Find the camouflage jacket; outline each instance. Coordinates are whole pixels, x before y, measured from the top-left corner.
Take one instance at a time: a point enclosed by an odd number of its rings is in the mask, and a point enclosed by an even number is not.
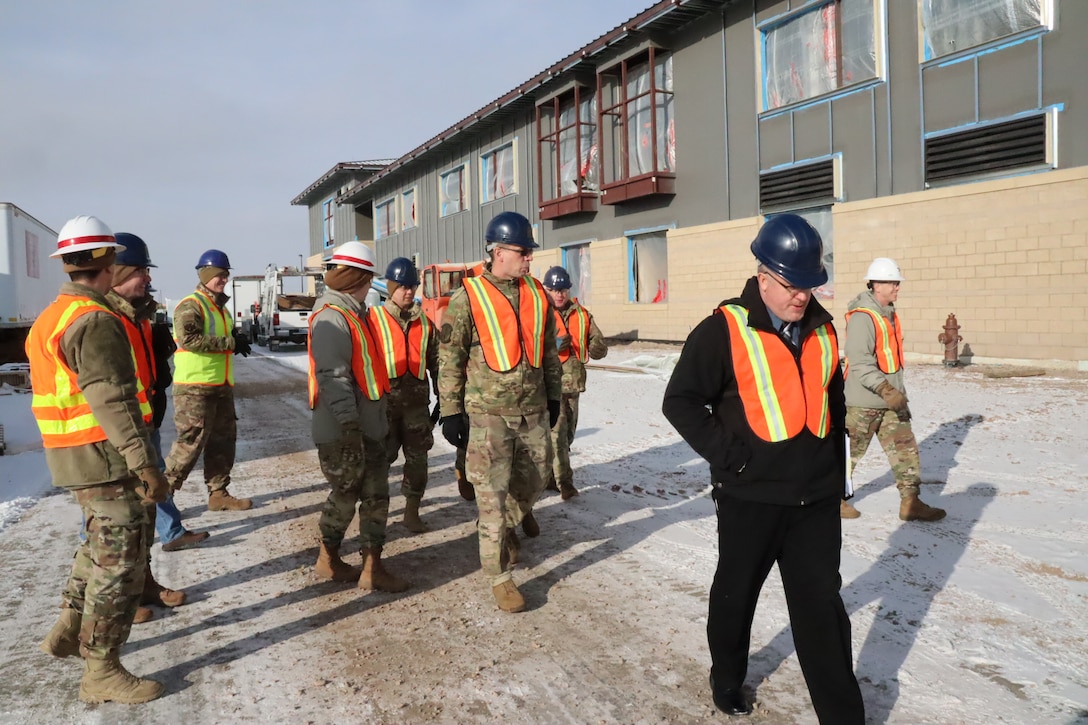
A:
[[[430,403],[429,388],[437,389],[438,363],[438,342],[436,328],[431,324],[431,333],[427,345],[426,366],[429,379],[420,380],[413,374],[409,373],[397,378],[390,378],[391,389],[388,395],[388,403],[390,410],[402,410],[407,408],[420,406],[427,407]],[[409,324],[422,316],[422,307],[416,302],[408,311],[403,311],[387,298],[383,306],[398,323],[402,330],[406,330]]]
[[[578,308],[583,309],[589,317],[588,354],[590,358],[596,360],[604,358],[607,354],[607,347],[602,334],[589,311],[575,300],[571,300],[570,304],[564,309],[558,311],[565,324],[569,324],[570,315]],[[562,378],[562,390],[564,394],[582,393],[586,388],[586,371],[585,366],[572,352],[571,356],[562,364],[563,373]],[[569,339],[557,338],[557,344],[569,346]]]
[[[204,334],[204,313],[201,304],[194,300],[185,298],[176,306],[174,314],[174,337],[178,346],[195,353],[233,351],[235,344],[233,336],[209,336]],[[230,385],[193,385],[178,383],[175,387],[175,395],[184,394],[221,395],[230,392]],[[222,309],[230,298],[224,294],[215,294],[202,284],[198,284],[197,290],[209,296]],[[227,321],[232,319],[227,314]]]
[[[65,448],[46,448],[45,456],[55,487],[78,488],[121,480],[133,476],[131,472],[157,465],[158,458],[149,440],[149,431],[143,420],[137,399],[137,382],[131,347],[122,323],[109,314],[94,312],[80,316],[71,324],[60,338],[59,351],[65,362],[76,374],[78,383],[96,418],[108,437],[107,441]],[[113,309],[113,305],[105,296],[81,284],[69,282],[60,287],[60,294],[84,296]]]
[[[316,302],[310,321],[309,353],[318,396],[312,419],[312,436],[315,444],[333,443],[343,436],[342,427],[356,422],[367,439],[384,440],[388,431],[386,414],[387,402],[384,396],[376,401],[370,401],[356,383],[352,368],[353,344],[348,320],[339,311],[331,309],[320,311],[328,304],[352,311],[365,321],[366,307],[349,294],[328,289]],[[374,364],[381,364],[380,359],[374,358]]]
[[[544,411],[548,400],[560,400],[562,391],[562,373],[555,342],[555,324],[553,314],[545,315],[542,368],[533,368],[523,356],[516,368],[506,372],[494,372],[485,363],[478,333],[474,325],[466,291],[462,288],[454,292],[443,318],[443,324],[439,334],[439,398],[443,417],[465,412],[469,414],[524,415]],[[516,310],[519,304],[518,278],[502,281],[487,271],[482,275],[504,294]]]

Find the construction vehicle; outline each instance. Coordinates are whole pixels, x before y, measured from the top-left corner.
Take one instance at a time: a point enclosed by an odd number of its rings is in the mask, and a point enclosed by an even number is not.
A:
[[[441,325],[443,315],[449,303],[450,298],[455,291],[462,286],[463,278],[477,276],[483,273],[483,262],[471,266],[446,262],[424,266],[422,273],[422,310],[437,327]]]
[[[253,334],[258,345],[267,346],[270,351],[278,351],[283,344],[306,345],[308,333],[308,320],[317,298],[324,290],[324,268],[281,267],[268,265],[262,284],[259,307],[255,307],[256,328]]]
[[[26,336],[35,319],[55,298],[62,283],[68,280],[58,259],[49,259],[49,255],[57,248],[57,233],[12,203],[0,202],[0,363],[26,361],[24,346]]]

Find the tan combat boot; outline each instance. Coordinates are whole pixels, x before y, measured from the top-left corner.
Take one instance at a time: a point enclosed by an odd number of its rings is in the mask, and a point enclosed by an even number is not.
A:
[[[840,518],[845,519],[855,519],[860,517],[861,513],[849,502],[843,499],[840,504]]]
[[[355,582],[359,580],[361,572],[359,568],[353,567],[342,561],[339,555],[339,545],[330,545],[320,541],[319,556],[314,571],[318,576],[340,582]]]
[[[401,592],[407,590],[410,585],[407,581],[402,580],[387,571],[382,564],[381,559],[382,547],[374,547],[363,550],[363,568],[358,585],[358,589],[369,590],[374,589],[387,592]]]
[[[420,498],[406,498],[403,522],[408,530],[413,533],[423,533],[429,529],[419,516]]]
[[[474,486],[470,483],[462,472],[456,468],[455,471],[459,493],[464,500],[470,501],[474,501],[476,497]]]
[[[579,493],[572,483],[566,482],[559,485],[559,489],[562,500],[568,500],[579,495]]]
[[[522,522],[522,529],[525,535],[530,538],[534,538],[540,535],[540,527],[533,514],[532,510],[531,510],[524,515]]]
[[[249,510],[252,506],[252,499],[239,499],[232,496],[225,490],[216,490],[209,493],[208,511],[243,510]]]
[[[154,618],[154,612],[150,608],[142,606],[138,606],[134,616],[133,624],[140,624],[148,622]]]
[[[62,658],[73,656],[79,656],[79,633],[82,621],[82,613],[70,607],[66,607],[61,610],[60,616],[39,648],[44,652],[55,657]]]
[[[500,610],[511,613],[523,612],[527,604],[512,580],[507,580],[497,585],[493,585],[492,589],[497,605]]]
[[[930,506],[922,502],[919,498],[917,494],[911,494],[901,499],[899,518],[904,521],[923,521],[930,522],[937,521],[944,518],[947,515],[945,510]]]
[[[157,605],[167,607],[174,607],[181,606],[186,600],[186,595],[182,592],[169,589],[156,582],[151,571],[150,564],[148,564],[145,573],[144,587],[140,603],[142,605]]]
[[[79,690],[79,700],[91,704],[110,701],[126,704],[136,704],[148,702],[161,696],[165,689],[163,684],[153,680],[138,678],[127,671],[120,663],[118,655],[115,654],[106,659],[85,659],[85,670]]]

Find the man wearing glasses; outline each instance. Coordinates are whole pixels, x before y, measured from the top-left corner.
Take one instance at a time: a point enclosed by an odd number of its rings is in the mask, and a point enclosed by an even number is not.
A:
[[[710,680],[714,705],[731,716],[751,713],[751,707],[743,691],[752,623],[761,588],[773,564],[779,564],[796,650],[819,722],[841,725],[864,724],[864,706],[853,668],[849,620],[840,595],[841,501],[846,477],[845,404],[836,333],[829,313],[812,297],[812,289],[827,282],[820,234],[800,216],[785,214],[767,219],[750,248],[760,264],[739,297],[726,301],[690,333],[665,393],[662,411],[681,435],[710,465],[718,521],[719,559],[710,594],[707,632],[712,664]]]
[[[246,510],[252,506],[252,500],[235,498],[227,491],[235,458],[237,430],[233,391],[234,379],[233,354],[250,355],[250,345],[247,338],[234,330],[232,317],[224,306],[228,298],[224,291],[230,275],[230,263],[226,253],[212,248],[201,255],[196,266],[200,282],[195,291],[177,305],[174,315],[174,335],[178,348],[175,354],[174,396],[176,439],[167,458],[166,476],[174,491],[179,490],[203,453],[205,482],[209,492],[208,507],[209,511]]]
[[[529,219],[515,212],[502,212],[490,221],[485,232],[487,259],[482,276],[468,277],[450,299],[439,335],[439,395],[443,436],[456,448],[466,447],[466,475],[475,490],[479,514],[478,529],[481,564],[499,608],[510,613],[524,611],[526,604],[508,571],[520,554],[515,528],[526,518],[543,489],[550,471],[550,430],[559,418],[563,373],[556,348],[555,324],[543,286],[528,273],[535,243]]]
[[[846,357],[846,377],[845,390],[852,468],[862,459],[874,435],[878,438],[889,460],[901,499],[899,516],[902,521],[938,521],[946,516],[944,509],[929,506],[920,500],[920,462],[918,446],[910,424],[911,417],[903,376],[902,327],[894,306],[903,277],[896,262],[889,258],[875,258],[865,274],[867,290],[858,294],[848,305],[845,351]],[[841,518],[857,518],[862,514],[844,499],[840,509]]]

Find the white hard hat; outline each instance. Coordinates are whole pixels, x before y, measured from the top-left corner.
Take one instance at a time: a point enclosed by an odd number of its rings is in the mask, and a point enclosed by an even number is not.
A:
[[[126,248],[117,243],[114,235],[107,225],[94,216],[80,215],[66,222],[58,235],[57,250],[49,257],[59,257],[66,254],[105,248],[112,248],[119,252]]]
[[[373,252],[370,247],[360,241],[350,241],[336,248],[328,264],[333,265],[344,265],[358,268],[376,274],[377,270]]]
[[[897,263],[893,259],[880,257],[873,260],[868,269],[864,277],[864,281],[904,281],[904,278]]]

